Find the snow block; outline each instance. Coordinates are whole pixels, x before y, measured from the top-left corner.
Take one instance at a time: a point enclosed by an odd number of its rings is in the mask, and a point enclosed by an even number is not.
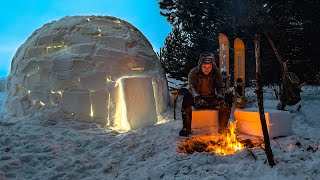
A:
[[[68,42],[70,43],[68,44],[84,44],[91,43],[93,40],[93,38],[89,36],[85,36],[82,34],[66,34],[64,37],[65,41]]]
[[[69,113],[74,113],[76,119],[80,121],[86,121],[91,122],[90,116],[91,110],[91,103],[90,92],[86,91],[64,91],[62,97],[62,107],[64,112]]]
[[[28,49],[26,57],[31,59],[32,58],[41,56],[46,55],[47,51],[47,48],[44,46],[39,46],[37,47],[32,47]]]
[[[218,130],[218,110],[204,109],[198,109],[192,108],[192,128],[214,128],[217,133]]]
[[[29,60],[27,64],[26,62],[21,63],[21,69],[18,70],[21,70],[21,72],[28,75],[33,74],[38,72],[39,62],[34,60],[30,60],[30,62]]]
[[[83,73],[88,71],[92,71],[94,68],[93,63],[89,61],[87,61],[83,59],[76,59],[72,60],[72,70],[77,73]]]
[[[100,91],[95,91],[90,93],[91,101],[92,105],[93,115],[94,122],[100,123],[105,125],[107,120],[107,116],[109,111],[108,107],[110,107],[110,105],[108,103],[110,102],[109,99],[108,93],[104,90],[98,90]]]
[[[156,79],[154,79],[153,82],[152,81],[155,96],[156,104],[156,108],[157,114],[160,114],[165,111],[166,108],[168,104],[166,103],[169,101],[169,97],[165,97],[164,94],[166,92],[163,92],[168,90],[167,87],[164,87],[163,84],[159,83],[155,83]],[[160,77],[158,80],[159,81],[161,81]],[[166,83],[165,81],[164,83]]]
[[[93,52],[94,48],[95,48],[95,44],[91,43],[87,43],[89,44],[82,44],[74,45],[70,47],[70,52],[74,54],[88,54],[92,52]]]
[[[72,68],[72,61],[71,61],[64,59],[55,59],[57,60],[53,61],[52,72],[61,72],[70,71]]]
[[[50,83],[51,89],[57,90],[72,89],[76,89],[80,84],[80,77],[74,74],[66,74],[53,72],[51,75],[50,79],[51,81]]]
[[[46,89],[46,87],[48,87],[49,72],[48,71],[41,69],[43,70],[39,70],[37,74],[28,75],[25,79],[25,86],[27,89],[32,91],[42,89]]]
[[[92,71],[85,76],[80,78],[80,87],[84,89],[88,89],[92,91],[96,90],[103,89],[107,88],[107,81],[106,72],[98,71]]]
[[[154,92],[152,84],[152,77],[130,77],[128,78],[124,78],[120,81],[122,81],[123,92],[123,96],[125,103],[126,109],[127,121],[130,125],[130,129],[135,129],[153,125],[157,122],[157,118],[156,107],[155,103]]]
[[[29,98],[33,101],[38,100],[42,102],[42,103],[49,104],[50,102],[50,97],[46,95],[46,93],[42,91],[30,91],[29,96]]]
[[[126,46],[127,44],[127,40],[122,38],[116,37],[112,37],[113,36],[109,37],[101,37],[100,40],[99,44],[100,44],[109,48],[109,47],[117,50],[123,50],[127,48]]]
[[[98,35],[102,32],[99,30],[99,26],[94,24],[95,25],[89,24],[84,24],[83,26],[82,24],[80,31],[81,29],[81,34],[92,35]]]
[[[126,57],[128,54],[124,52],[120,51],[114,51],[113,49],[109,48],[101,48],[101,47],[97,49],[97,53],[96,54],[97,56],[101,56],[105,57],[106,62],[107,60],[120,61],[124,58],[122,57]]]
[[[279,136],[287,136],[292,134],[292,118],[289,112],[288,111],[284,111],[269,109],[265,109],[265,116],[269,134],[270,139],[271,138]],[[237,123],[237,131],[246,134],[255,136],[264,137],[263,136],[260,119],[259,109],[257,108],[248,108],[246,109],[235,109],[234,114],[235,119]]]
[[[59,45],[63,44],[64,40],[62,35],[60,34],[49,34],[51,35],[46,35],[42,37],[40,37],[37,41],[37,45],[39,46],[43,45],[47,45],[49,44],[53,46],[54,45]]]

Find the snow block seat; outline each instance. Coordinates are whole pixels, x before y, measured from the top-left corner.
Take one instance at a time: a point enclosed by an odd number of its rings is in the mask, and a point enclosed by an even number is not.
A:
[[[208,109],[197,109],[193,107],[192,108],[192,126],[191,124],[192,129],[210,129],[210,132],[213,133],[217,133],[218,131],[218,110]]]
[[[283,136],[287,136],[292,134],[292,118],[289,112],[288,111],[284,111],[269,109],[265,109],[265,117],[268,130],[270,139],[274,137]],[[235,109],[234,114],[235,119],[237,123],[237,131],[246,134],[261,137],[263,137],[263,134],[260,119],[259,109],[257,108],[248,108],[246,109]]]

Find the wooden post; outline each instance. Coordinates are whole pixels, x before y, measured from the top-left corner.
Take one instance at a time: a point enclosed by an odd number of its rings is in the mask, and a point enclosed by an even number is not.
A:
[[[176,112],[178,99],[179,93],[179,89],[178,91],[177,89],[173,91],[173,95],[174,105],[174,118],[176,121]]]
[[[267,126],[265,118],[263,102],[263,93],[262,89],[263,85],[261,75],[261,71],[260,52],[260,37],[259,35],[255,35],[255,40],[254,38],[255,43],[255,47],[256,67],[256,75],[257,81],[256,92],[258,100],[258,102],[260,117],[261,124],[264,137],[265,148],[265,152],[270,166],[273,167],[275,164],[271,147],[269,137]]]

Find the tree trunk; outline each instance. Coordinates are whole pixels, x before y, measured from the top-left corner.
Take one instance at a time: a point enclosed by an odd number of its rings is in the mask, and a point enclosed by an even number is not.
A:
[[[263,83],[262,85],[261,71],[260,52],[260,37],[259,35],[255,35],[255,46],[256,66],[256,75],[257,81],[256,92],[258,100],[258,102],[260,117],[261,124],[264,137],[265,149],[266,155],[270,166],[273,167],[275,164],[273,157],[273,155],[270,143],[268,131],[266,122],[265,117],[263,103],[263,93],[262,89]]]

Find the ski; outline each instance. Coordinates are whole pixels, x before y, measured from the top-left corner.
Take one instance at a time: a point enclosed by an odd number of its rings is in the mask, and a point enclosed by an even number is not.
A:
[[[234,42],[234,98],[235,108],[241,108],[241,109],[245,108],[246,104],[245,89],[245,48],[244,44],[242,40],[238,38],[236,38]]]
[[[226,95],[225,97],[226,103],[230,106],[232,106],[232,97],[230,94],[230,85],[229,66],[229,43],[228,38],[225,34],[221,33],[219,33],[219,38],[218,36],[219,42],[219,66],[221,75],[224,85],[226,91]]]
[[[224,88],[226,92],[225,97],[225,101],[226,103],[220,105],[219,110],[219,118],[218,132],[222,134],[226,134],[227,130],[227,126],[230,116],[231,109],[232,105],[232,96],[230,92],[230,85],[229,64],[229,43],[228,38],[225,34],[221,33],[219,33],[219,38],[218,36],[219,44],[219,66],[222,79]]]

